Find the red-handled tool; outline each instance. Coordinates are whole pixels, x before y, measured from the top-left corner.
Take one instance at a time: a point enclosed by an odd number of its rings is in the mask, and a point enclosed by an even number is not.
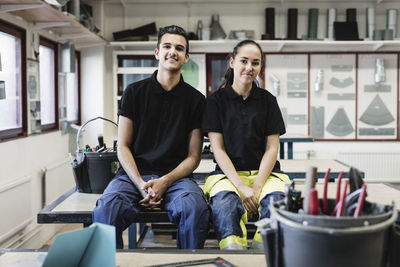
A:
[[[329,179],[331,169],[329,167],[325,175],[324,183],[323,200],[323,212],[327,214],[328,204],[327,192]]]
[[[339,203],[339,206],[336,212],[336,217],[338,218],[342,216],[343,214],[344,209],[346,200],[345,201],[346,197],[347,189],[349,184],[349,180],[346,180],[343,192],[342,191],[341,199]]]
[[[310,190],[309,201],[309,214],[312,215],[319,215],[319,208],[318,193],[316,189],[314,188]]]
[[[338,175],[337,188],[336,198],[335,205],[340,201],[341,185],[341,181],[343,177],[344,173],[345,172],[340,172],[339,177]]]
[[[363,184],[361,188],[362,191],[361,192],[359,196],[355,212],[354,213],[354,217],[359,217],[361,215],[363,207],[365,201],[366,193],[366,184]]]

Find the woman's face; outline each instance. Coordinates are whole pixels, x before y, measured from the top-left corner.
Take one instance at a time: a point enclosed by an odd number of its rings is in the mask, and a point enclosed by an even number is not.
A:
[[[241,84],[245,85],[250,84],[254,81],[261,70],[261,59],[262,55],[259,49],[256,45],[251,44],[247,44],[239,48],[237,53],[235,57],[230,59],[230,66],[233,70],[234,74],[234,84]]]

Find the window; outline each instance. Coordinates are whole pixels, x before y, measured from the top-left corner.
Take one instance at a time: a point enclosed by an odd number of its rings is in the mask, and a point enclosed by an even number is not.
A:
[[[26,114],[26,57],[25,34],[25,30],[10,24],[4,21],[0,20],[0,53],[1,57],[0,80],[0,139],[10,138],[26,134],[27,127]]]
[[[51,41],[44,38],[40,38],[39,55],[40,77],[40,102],[41,122],[42,130],[47,130],[56,129],[58,126],[58,119],[57,108],[58,104],[57,89],[57,82],[58,84],[57,75],[57,44]]]
[[[118,95],[121,96],[125,88],[130,84],[134,82],[139,81],[151,77],[152,73],[157,69],[158,62],[153,55],[132,56],[126,55],[117,55],[118,63],[118,68],[117,72],[118,82]]]

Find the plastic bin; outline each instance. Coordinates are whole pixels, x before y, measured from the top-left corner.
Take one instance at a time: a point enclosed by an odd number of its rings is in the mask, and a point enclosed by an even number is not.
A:
[[[395,223],[397,216],[397,210],[392,206],[386,206],[370,203],[374,210],[371,216],[362,216],[357,218],[347,217],[339,218],[327,216],[319,216],[303,215],[278,209],[281,203],[277,202],[270,205],[271,219],[265,219],[256,223],[260,228],[264,243],[267,265],[271,267],[284,267],[288,266],[305,267],[351,267],[355,266],[374,267],[398,266],[399,233],[395,228]]]
[[[118,125],[110,120],[100,117],[92,119],[82,125],[78,131],[77,138],[77,147],[76,158],[70,163],[73,170],[77,191],[85,193],[102,193],[119,169],[119,163],[116,151],[106,152],[85,152],[80,147],[80,141],[81,133],[87,124],[95,120],[100,119],[107,121],[118,127]]]

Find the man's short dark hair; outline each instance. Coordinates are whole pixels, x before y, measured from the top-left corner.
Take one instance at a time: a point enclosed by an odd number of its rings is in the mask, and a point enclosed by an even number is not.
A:
[[[160,29],[158,36],[157,48],[159,49],[160,43],[163,35],[168,33],[169,34],[175,34],[180,35],[184,37],[186,41],[186,54],[190,53],[189,52],[189,44],[188,35],[186,31],[182,28],[176,25],[169,25],[171,26],[167,26]]]

